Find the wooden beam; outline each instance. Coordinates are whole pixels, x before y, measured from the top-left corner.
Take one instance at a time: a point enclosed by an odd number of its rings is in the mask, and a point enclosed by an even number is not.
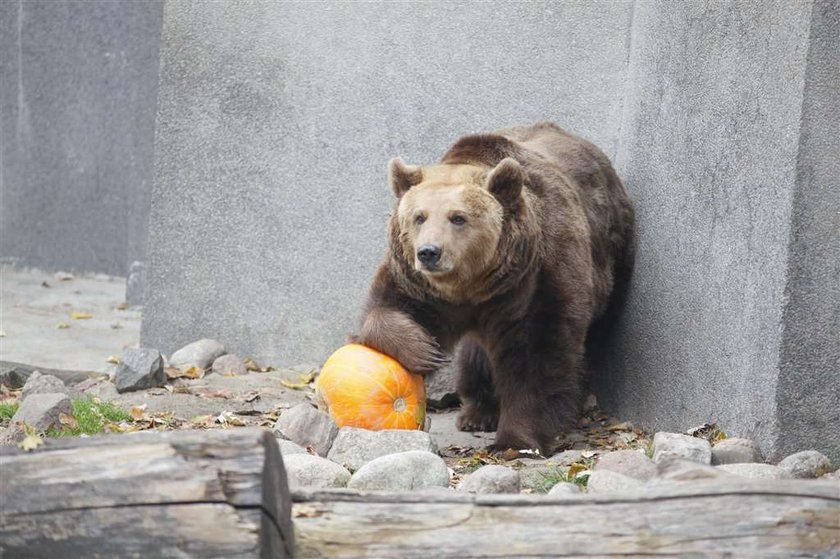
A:
[[[296,557],[417,557],[454,558],[477,557],[585,557],[619,555],[667,557],[691,556],[816,557],[840,555],[840,484],[836,481],[802,480],[753,480],[736,478],[647,488],[642,493],[558,498],[543,496],[475,496],[456,494],[358,494],[330,491],[296,493],[292,516],[296,527]]]
[[[293,555],[293,534],[290,521],[291,501],[278,446],[272,433],[258,429],[232,429],[228,430],[151,432],[49,441],[35,452],[27,453],[6,446],[0,450],[0,557],[117,557],[284,558]]]

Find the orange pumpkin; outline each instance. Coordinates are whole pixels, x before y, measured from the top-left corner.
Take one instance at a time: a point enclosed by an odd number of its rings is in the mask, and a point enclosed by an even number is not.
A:
[[[324,364],[316,381],[316,393],[339,427],[349,426],[373,430],[392,429],[420,429],[424,428],[426,399],[423,378],[419,375],[409,373],[400,363],[390,357],[365,346],[357,344],[349,344],[340,348],[332,354]]]

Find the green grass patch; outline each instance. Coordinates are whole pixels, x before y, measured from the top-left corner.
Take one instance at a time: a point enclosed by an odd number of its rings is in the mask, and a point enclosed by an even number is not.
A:
[[[0,419],[6,420],[10,420],[14,415],[17,411],[19,407],[19,403],[16,401],[5,401],[0,403]]]
[[[128,421],[132,418],[128,412],[110,403],[104,402],[97,403],[87,398],[80,398],[72,401],[73,416],[77,425],[66,425],[60,430],[52,430],[46,434],[51,437],[76,436],[83,434],[90,435],[104,433],[106,423]]]

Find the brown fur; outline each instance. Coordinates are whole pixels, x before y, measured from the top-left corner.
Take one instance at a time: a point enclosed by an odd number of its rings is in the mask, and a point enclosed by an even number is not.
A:
[[[495,448],[537,448],[545,452],[554,437],[577,417],[581,403],[585,345],[593,323],[621,300],[633,267],[633,210],[629,197],[606,156],[593,145],[549,123],[462,138],[444,156],[439,166],[413,167],[394,159],[390,165],[390,181],[399,202],[389,223],[390,249],[374,280],[359,335],[354,339],[392,356],[412,371],[426,375],[439,369],[460,340],[458,392],[464,402],[458,424],[462,430],[497,430]],[[440,261],[431,268],[417,256],[420,246],[441,247]]]

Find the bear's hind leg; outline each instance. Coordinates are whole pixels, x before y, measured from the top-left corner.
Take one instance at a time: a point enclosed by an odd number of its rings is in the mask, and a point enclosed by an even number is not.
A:
[[[458,429],[462,431],[495,431],[498,425],[499,413],[499,404],[494,392],[492,381],[492,367],[487,353],[474,339],[466,338],[462,343],[459,354],[458,367],[457,391],[463,403],[456,424]]]

